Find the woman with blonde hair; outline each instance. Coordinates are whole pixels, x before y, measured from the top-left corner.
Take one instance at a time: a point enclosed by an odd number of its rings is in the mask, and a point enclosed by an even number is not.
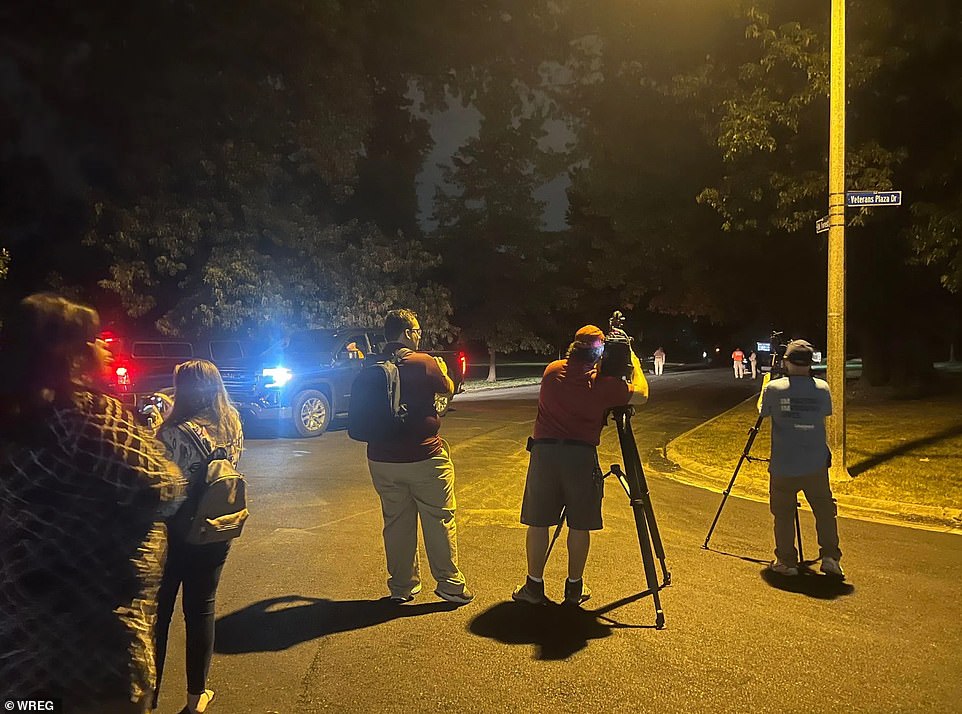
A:
[[[213,650],[215,598],[220,576],[228,554],[230,541],[198,545],[187,542],[176,527],[170,527],[168,536],[169,550],[158,598],[158,618],[156,632],[157,682],[154,698],[155,708],[159,695],[166,653],[169,627],[178,590],[183,586],[183,609],[186,633],[187,704],[180,714],[200,714],[206,710],[215,693],[206,687]],[[206,470],[198,467],[216,447],[224,447],[230,462],[236,466],[243,449],[243,435],[239,415],[230,402],[217,367],[209,361],[196,359],[178,365],[174,373],[174,400],[172,408],[158,431],[158,436],[167,448],[168,457],[177,463],[189,481],[188,499],[183,508],[191,509],[193,502],[190,495],[198,485],[194,477],[203,478]],[[179,514],[172,519],[176,525]]]
[[[185,489],[181,475],[151,433],[137,424],[129,411],[102,390],[111,355],[98,337],[99,317],[93,309],[53,294],[35,294],[22,300],[5,320],[0,360],[0,444],[0,700],[39,695],[62,698],[67,714],[143,714],[155,686],[153,628],[165,543],[163,520],[175,511]]]

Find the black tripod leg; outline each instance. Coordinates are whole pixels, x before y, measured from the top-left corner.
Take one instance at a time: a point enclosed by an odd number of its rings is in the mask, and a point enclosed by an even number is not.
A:
[[[563,505],[559,522],[555,530],[546,552],[545,557],[545,563],[546,563],[563,527],[565,520],[566,509]]]
[[[652,532],[649,528],[648,516],[651,511],[650,503],[642,492],[640,478],[642,466],[626,412],[615,415],[615,421],[626,468],[626,475],[618,477],[628,493],[633,512],[648,589],[652,594],[656,615],[656,629],[665,628],[665,618],[660,600],[659,587],[652,549]],[[662,558],[663,571],[667,572]]]
[[[709,541],[720,517],[722,511],[733,486],[738,473],[743,463],[749,456],[750,451],[754,441],[759,431],[763,418],[764,417],[760,414],[755,424],[749,431],[749,436],[741,455],[726,489],[724,490],[722,499],[706,537],[702,549],[708,549]]]
[[[796,502],[795,515],[795,520],[796,534],[798,546],[798,560],[799,564],[804,564],[805,561],[802,548],[802,537],[801,533],[799,511],[800,507],[800,503]]]
[[[667,586],[671,584],[671,574],[667,567],[665,553],[650,497],[650,493],[644,473],[639,460],[637,478],[638,490],[637,499],[641,501],[644,509],[654,551],[660,563],[663,577],[662,586]]]
[[[659,560],[663,577],[662,588],[671,584],[671,574],[667,567],[665,553],[650,497],[650,493],[638,450],[627,419],[624,426],[617,422],[619,437],[629,476],[638,487],[634,492],[623,482],[630,499],[642,501],[654,552]]]
[[[666,587],[672,584],[671,573],[667,568],[665,551],[660,537],[660,533],[656,522],[651,502],[647,498],[647,491],[646,494],[645,507],[650,527],[653,547],[656,556],[659,560],[663,577],[662,586]]]
[[[665,625],[665,616],[660,601],[659,586],[655,569],[654,557],[651,548],[645,505],[635,500],[632,504],[641,551],[647,586],[652,594],[656,615],[656,629],[663,629]]]

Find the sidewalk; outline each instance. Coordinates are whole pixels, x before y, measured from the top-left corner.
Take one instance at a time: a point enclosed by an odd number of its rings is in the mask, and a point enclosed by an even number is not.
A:
[[[962,534],[962,375],[940,369],[941,394],[913,400],[891,400],[858,385],[850,385],[847,403],[847,433],[848,467],[851,478],[832,482],[833,490],[843,516]],[[671,478],[719,492],[726,488],[757,417],[756,396],[671,441],[666,448],[667,458],[678,465],[681,470],[667,475]],[[739,471],[731,495],[763,502],[768,500],[767,462],[745,462]],[[749,456],[767,458],[770,448],[769,419],[764,421]]]

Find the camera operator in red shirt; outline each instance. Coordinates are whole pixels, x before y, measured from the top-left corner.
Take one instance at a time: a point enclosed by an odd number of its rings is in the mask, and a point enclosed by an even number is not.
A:
[[[512,595],[514,600],[534,604],[547,604],[543,579],[550,529],[562,521],[562,508],[569,527],[567,540],[568,558],[568,577],[565,583],[564,603],[579,605],[591,596],[582,579],[590,544],[590,531],[603,528],[601,511],[603,488],[597,450],[607,411],[614,407],[644,403],[648,396],[648,384],[634,350],[628,349],[632,369],[627,379],[599,374],[599,364],[604,353],[605,335],[597,326],[587,325],[578,330],[564,360],[557,360],[548,365],[542,379],[537,417],[529,444],[530,457],[520,521],[528,526],[526,537],[527,579]]]

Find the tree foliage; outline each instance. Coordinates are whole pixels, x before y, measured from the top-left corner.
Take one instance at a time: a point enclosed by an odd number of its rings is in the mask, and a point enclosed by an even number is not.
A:
[[[457,2],[356,0],[133,3],[117,7],[44,0],[5,6],[0,15],[0,222],[14,254],[8,285],[81,290],[100,285],[97,302],[171,334],[201,331],[267,331],[304,324],[375,323],[391,307],[413,306],[436,336],[479,339],[493,350],[544,349],[565,343],[573,328],[617,307],[702,318],[757,334],[772,327],[813,335],[824,327],[825,253],[812,225],[827,209],[829,4],[796,0],[655,0],[603,3],[575,0]],[[868,352],[894,323],[907,325],[904,352],[933,342],[941,325],[956,321],[961,283],[962,152],[962,8],[950,0],[932,0],[924,13],[900,3],[848,0],[848,188],[901,188],[907,207],[848,211],[849,303],[856,348]],[[418,217],[416,184],[433,141],[427,115],[455,101],[470,105],[482,116],[478,133],[455,152],[436,201],[437,229],[426,234]],[[562,173],[570,176],[568,231],[547,231],[537,190]],[[918,113],[940,118],[919,131]],[[911,313],[919,304],[930,307],[920,320]],[[800,286],[787,300],[780,285]]]
[[[378,321],[389,308],[416,304],[434,332],[450,334],[448,292],[429,276],[438,259],[425,251],[416,227],[413,179],[391,187],[371,176],[380,170],[414,178],[428,133],[403,107],[403,77],[378,77],[380,57],[369,45],[383,39],[377,2],[307,4],[284,0],[279,2],[135,4],[110,12],[85,7],[67,10],[63,31],[82,55],[73,71],[77,85],[67,102],[81,129],[96,135],[99,181],[86,180],[84,199],[94,208],[84,245],[89,253],[103,255],[108,268],[99,285],[117,297],[127,318],[149,322],[169,334],[204,331],[251,331],[288,326]],[[48,42],[39,65],[48,69],[60,58]],[[54,100],[65,100],[63,86],[43,87]],[[110,122],[98,132],[91,114]],[[380,203],[386,192],[392,203]]]
[[[544,59],[544,29],[540,23],[551,15],[548,4],[536,3],[520,16],[509,2],[473,6],[460,29],[478,39],[466,47],[453,47],[447,57],[452,70],[443,77],[443,90],[449,102],[455,95],[472,104],[482,117],[478,134],[470,139],[452,156],[452,165],[445,168],[435,202],[433,238],[444,259],[444,273],[452,288],[456,320],[465,338],[482,341],[492,353],[523,350],[550,351],[557,342],[556,326],[548,316],[569,302],[572,295],[558,279],[565,258],[563,238],[544,231],[544,204],[535,191],[567,167],[563,149],[547,143],[547,124],[552,120],[554,107],[541,87],[540,67]]]
[[[896,4],[850,2],[848,12],[846,186],[848,190],[887,190],[904,187],[910,208],[897,213],[892,209],[848,211],[850,321],[856,347],[865,355],[871,381],[911,381],[923,375],[931,363],[929,348],[942,332],[943,318],[935,308],[925,320],[915,315],[917,305],[946,305],[947,297],[939,294],[937,267],[944,288],[958,288],[952,277],[959,246],[952,241],[951,216],[959,211],[959,192],[951,199],[943,189],[958,180],[958,169],[939,159],[931,135],[919,132],[908,112],[938,95],[946,109],[958,108],[958,86],[949,85],[935,57],[958,63],[961,13],[955,5],[936,2],[935,12],[920,13]],[[716,112],[705,115],[705,129],[717,146],[725,167],[718,181],[701,192],[699,200],[717,210],[726,232],[750,232],[762,239],[771,237],[791,245],[796,265],[813,274],[818,265],[804,260],[804,242],[814,243],[811,225],[827,208],[829,26],[825,7],[802,3],[746,2],[736,8],[736,26],[743,23],[745,34],[735,53],[712,56],[695,73],[682,77],[678,88],[700,104],[707,98]],[[928,190],[942,198],[936,211],[922,199]],[[881,339],[896,344],[882,358]],[[921,60],[916,54],[920,44],[926,49]],[[902,326],[893,338],[892,323]],[[899,284],[898,294],[888,287]]]

